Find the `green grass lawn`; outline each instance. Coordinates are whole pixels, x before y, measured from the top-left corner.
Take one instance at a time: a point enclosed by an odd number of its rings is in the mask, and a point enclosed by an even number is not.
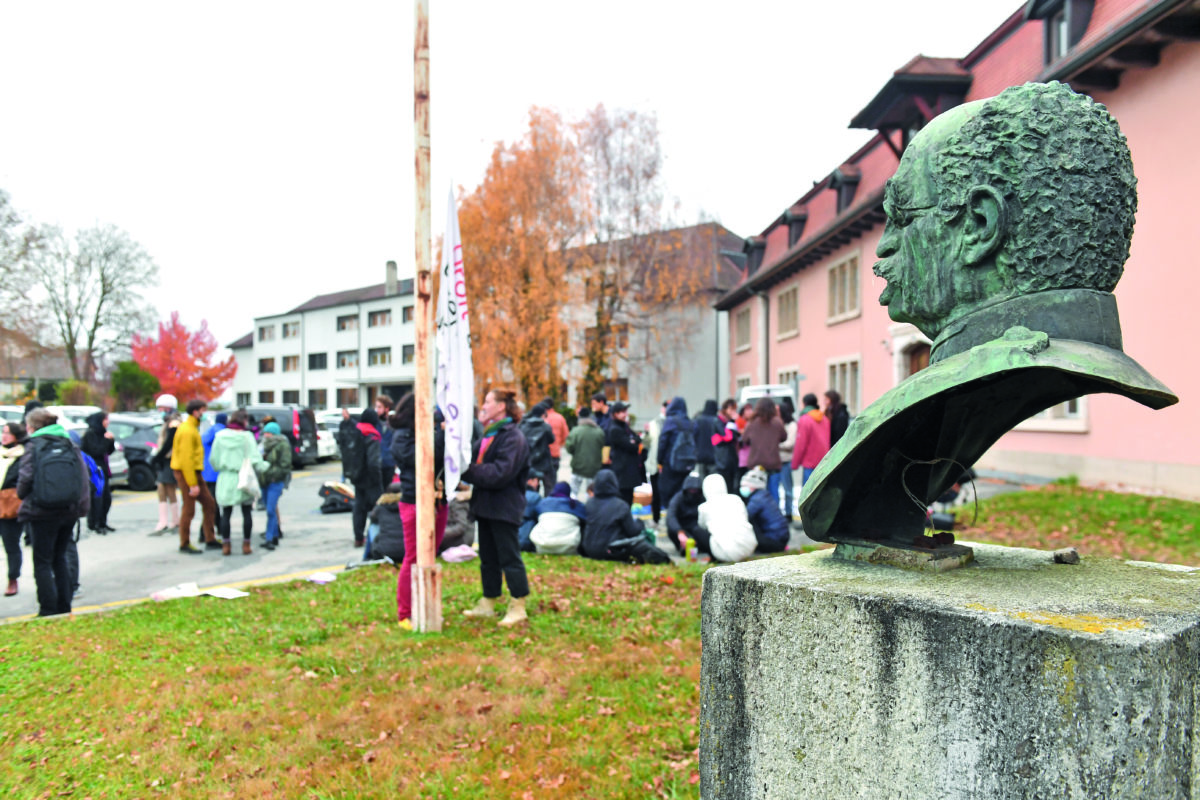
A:
[[[955,532],[959,539],[1047,549],[1075,546],[1084,555],[1107,556],[1193,565],[1200,565],[1200,504],[1176,499],[1084,488],[1074,480],[1068,479],[1016,493],[999,495],[981,503],[978,521],[972,524],[973,508],[968,506],[958,511],[959,525]]]
[[[329,586],[298,582],[251,589],[249,597],[228,601],[204,597],[137,606],[115,612],[7,625],[0,654],[0,797],[126,798],[161,796],[353,798],[388,797],[697,797],[697,735],[701,566],[635,567],[574,558],[526,556],[532,586],[530,625],[512,630],[460,616],[478,594],[478,562],[444,567],[445,632],[438,634],[407,634],[395,627],[395,570],[377,567],[345,573]]]

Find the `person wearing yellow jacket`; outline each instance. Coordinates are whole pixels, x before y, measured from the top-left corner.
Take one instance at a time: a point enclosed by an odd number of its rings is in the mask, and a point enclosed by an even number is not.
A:
[[[179,523],[180,551],[187,554],[201,553],[201,549],[192,545],[190,541],[190,527],[198,499],[202,508],[202,535],[208,549],[221,549],[222,545],[216,540],[215,527],[215,502],[202,478],[204,455],[199,429],[199,420],[207,406],[203,400],[193,399],[186,406],[187,415],[175,434],[170,465],[182,496],[182,509]]]

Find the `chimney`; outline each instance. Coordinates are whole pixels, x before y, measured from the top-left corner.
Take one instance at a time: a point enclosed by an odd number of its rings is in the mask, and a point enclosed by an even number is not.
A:
[[[392,296],[398,293],[398,282],[397,263],[390,259],[386,264],[385,296]]]

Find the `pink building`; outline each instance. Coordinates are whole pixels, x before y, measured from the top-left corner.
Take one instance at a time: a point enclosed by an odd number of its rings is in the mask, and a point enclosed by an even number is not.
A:
[[[1068,475],[1200,498],[1200,372],[1186,350],[1187,320],[1200,315],[1200,271],[1193,265],[1200,246],[1199,164],[1191,134],[1200,126],[1200,3],[1195,0],[1029,0],[968,55],[958,59],[918,56],[898,70],[850,124],[877,133],[757,235],[745,241],[747,264],[742,282],[718,301],[717,309],[729,312],[731,390],[755,383],[792,383],[802,393],[838,389],[854,414],[928,362],[929,342],[911,325],[893,323],[876,300],[885,284],[870,271],[883,227],[882,190],[909,138],[937,113],[960,103],[993,96],[1007,87],[1030,81],[1062,80],[1106,105],[1128,138],[1138,183],[1139,205],[1129,261],[1116,291],[1126,351],[1182,398],[1178,405],[1156,412],[1116,395],[1093,395],[1065,403],[1029,419],[999,441],[977,464],[981,469],[1048,478]]]

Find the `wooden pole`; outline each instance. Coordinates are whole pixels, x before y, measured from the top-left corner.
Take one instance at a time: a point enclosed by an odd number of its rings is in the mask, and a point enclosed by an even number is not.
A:
[[[431,355],[432,319],[431,208],[430,204],[429,17],[428,0],[415,0],[414,96],[416,201],[416,270],[417,274],[415,412],[417,495],[417,562],[413,575],[413,625],[416,630],[426,632],[441,631],[442,622],[440,569],[436,562],[435,543],[434,488],[433,417]]]

